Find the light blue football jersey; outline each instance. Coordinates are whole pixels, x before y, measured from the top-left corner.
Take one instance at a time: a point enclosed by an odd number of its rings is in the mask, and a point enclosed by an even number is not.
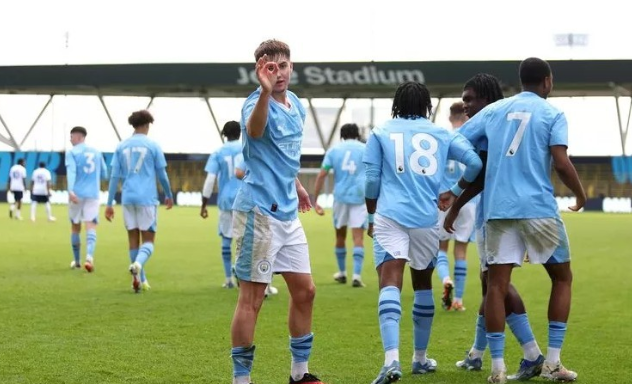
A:
[[[294,93],[287,91],[287,96],[291,106],[287,107],[270,98],[267,123],[262,138],[252,138],[247,135],[246,124],[260,95],[260,89],[256,89],[246,100],[243,106],[241,119],[244,165],[247,170],[247,174],[237,194],[233,209],[240,211],[248,212],[256,206],[265,214],[273,217],[281,221],[290,221],[297,218],[298,208],[298,200],[295,183],[300,167],[300,160],[304,121],[306,116],[306,112],[299,99]]]
[[[241,142],[236,140],[229,141],[224,144],[215,152],[210,155],[206,164],[205,169],[207,173],[216,175],[218,180],[218,206],[220,210],[231,210],[237,193],[242,183],[242,181],[236,177],[234,171],[237,166],[243,162],[242,147]]]
[[[375,128],[367,143],[363,162],[381,166],[381,182],[377,205],[377,213],[395,221],[406,228],[427,228],[437,225],[438,219],[437,201],[441,182],[448,159],[461,161],[468,151],[473,151],[473,147],[463,136],[448,131],[423,118],[412,120],[398,118],[387,121],[384,125]]]
[[[484,219],[519,219],[559,217],[558,206],[554,196],[551,180],[551,157],[550,146],[568,146],[568,125],[564,114],[544,99],[531,92],[523,92],[515,96],[498,101],[486,107],[461,127],[461,133],[473,143],[478,143],[486,139],[488,151],[485,182],[484,207]]]
[[[101,152],[96,149],[81,143],[66,151],[65,158],[65,165],[67,169],[67,176],[69,180],[74,176],[74,186],[69,186],[78,198],[85,199],[99,199],[100,187],[101,180],[107,178],[107,167]]]
[[[167,167],[167,163],[163,151],[157,143],[143,134],[135,134],[119,144],[112,158],[112,177],[118,177],[122,179],[122,205],[136,205],[145,206],[158,205],[157,178],[157,174]]]
[[[334,201],[346,204],[364,204],[365,174],[365,166],[363,162],[363,157],[365,149],[365,144],[356,139],[349,139],[341,142],[329,149],[326,153],[321,167],[326,170],[334,169]]]

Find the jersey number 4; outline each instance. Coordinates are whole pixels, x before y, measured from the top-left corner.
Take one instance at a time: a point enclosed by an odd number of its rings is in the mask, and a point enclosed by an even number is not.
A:
[[[350,175],[356,174],[355,173],[357,168],[354,160],[351,159],[351,151],[346,151],[344,158],[343,157],[342,168],[340,168],[344,171],[348,171]]]
[[[525,130],[531,118],[532,114],[528,112],[512,112],[507,114],[507,121],[517,120],[521,121],[512,141],[505,155],[511,157],[515,155],[520,145],[524,135]]]
[[[426,176],[432,176],[438,171],[438,162],[435,156],[438,149],[438,142],[434,137],[426,133],[418,133],[413,135],[411,141],[414,151],[410,154],[409,163],[413,172],[419,175]],[[404,133],[391,133],[390,138],[395,144],[395,157],[396,173],[400,174],[405,172]],[[423,157],[427,166],[421,166],[420,161]],[[427,148],[422,148],[422,142],[427,143]]]

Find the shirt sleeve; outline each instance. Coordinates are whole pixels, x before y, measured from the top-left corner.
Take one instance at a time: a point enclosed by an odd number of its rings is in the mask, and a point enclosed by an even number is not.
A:
[[[117,178],[121,177],[122,173],[121,166],[120,168],[119,158],[120,150],[121,149],[117,148],[112,157],[111,164],[111,177],[115,177]]]
[[[209,174],[218,174],[219,170],[219,162],[217,161],[218,157],[218,154],[219,153],[215,152],[210,155],[208,159],[205,167],[205,171]]]
[[[564,146],[568,147],[568,124],[566,119],[565,114],[560,112],[556,117],[552,125],[550,133],[549,142],[549,146]]]
[[[475,147],[480,149],[484,142],[486,143],[487,139],[485,129],[487,119],[488,109],[484,109],[478,113],[467,121],[457,132],[466,139]]]
[[[331,150],[328,150],[325,154],[321,167],[323,169],[328,171],[333,167],[333,163],[332,156],[333,158],[332,152]]]
[[[372,133],[369,138],[366,144],[365,150],[363,156],[363,162],[367,164],[375,164],[382,165],[382,149],[378,138],[376,134]]]
[[[462,134],[458,133],[454,133],[449,147],[448,154],[448,159],[456,161],[460,163],[464,163],[463,158],[465,154],[469,151],[474,149],[472,145]]]
[[[161,148],[158,144],[154,144],[155,158],[155,167],[156,171],[159,171],[167,167],[167,162],[164,154]]]

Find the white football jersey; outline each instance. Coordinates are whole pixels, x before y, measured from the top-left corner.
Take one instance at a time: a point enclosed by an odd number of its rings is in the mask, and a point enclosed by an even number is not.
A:
[[[25,184],[24,179],[25,181],[27,175],[26,170],[22,165],[17,164],[12,166],[10,170],[10,191],[25,191]]]
[[[38,168],[33,172],[32,176],[32,180],[34,184],[32,193],[35,195],[48,195],[48,190],[47,185],[51,178],[51,173],[47,169],[43,168]]]

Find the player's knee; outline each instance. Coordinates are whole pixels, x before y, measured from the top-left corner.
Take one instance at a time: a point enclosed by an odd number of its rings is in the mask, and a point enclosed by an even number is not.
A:
[[[509,284],[508,291],[505,300],[506,315],[513,313],[517,314],[521,314],[526,313],[526,309],[523,302],[521,297],[515,288],[512,284]]]
[[[316,288],[313,282],[310,282],[304,286],[300,291],[292,295],[292,300],[296,303],[300,305],[311,305],[315,298],[316,292]]]

